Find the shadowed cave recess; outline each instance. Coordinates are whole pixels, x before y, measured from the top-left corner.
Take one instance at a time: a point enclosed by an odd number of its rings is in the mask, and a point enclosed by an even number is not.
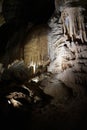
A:
[[[82,0],[21,0],[0,0],[0,127],[4,130],[8,129],[9,130],[87,130],[87,4],[86,0],[80,1]]]

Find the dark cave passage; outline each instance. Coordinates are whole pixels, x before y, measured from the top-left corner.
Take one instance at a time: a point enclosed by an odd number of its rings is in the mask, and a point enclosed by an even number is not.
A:
[[[40,24],[48,21],[49,17],[50,18],[54,11],[55,7],[55,5],[54,0],[41,0],[43,1],[37,0],[38,1],[32,0],[23,0],[21,3],[20,0],[11,1],[9,0],[8,1],[4,0],[3,4],[3,8],[2,8],[4,16],[7,22],[8,21],[12,20],[16,21],[16,20],[21,23],[22,22],[26,22],[24,23],[30,22]]]

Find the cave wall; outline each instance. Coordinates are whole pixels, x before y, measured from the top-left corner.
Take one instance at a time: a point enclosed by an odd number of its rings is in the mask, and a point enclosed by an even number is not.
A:
[[[30,107],[33,103],[33,110],[31,110],[33,122],[33,129],[43,129],[47,128],[54,129],[63,128],[63,130],[68,129],[77,129],[78,124],[83,122],[82,128],[83,128],[84,124],[83,118],[85,117],[85,122],[87,121],[87,117],[84,116],[82,114],[86,115],[87,111],[87,93],[86,95],[87,87],[86,89],[87,83],[87,43],[83,35],[83,41],[82,37],[78,38],[72,38],[71,34],[66,33],[66,26],[65,24],[66,20],[63,22],[61,18],[65,10],[68,11],[75,9],[69,6],[69,10],[63,9],[63,12],[59,10],[61,12],[55,12],[54,16],[50,19],[48,23],[40,25],[35,25],[30,27],[30,25],[20,28],[15,32],[12,36],[9,32],[9,37],[11,36],[10,40],[6,41],[6,48],[4,58],[4,64],[7,63],[7,67],[6,71],[2,71],[5,69],[0,63],[0,75],[2,80],[1,89],[3,91],[3,84],[4,86],[5,93],[9,91],[10,92],[16,88],[18,88],[18,93],[14,93],[13,94],[14,97],[11,97],[11,92],[6,103],[6,107],[4,107],[8,109],[3,109],[3,103],[1,107],[2,113],[4,110],[9,111],[8,103],[14,104],[14,107],[19,106],[21,101],[24,104],[23,109],[26,110],[25,107],[29,110]],[[40,80],[40,84],[32,82],[28,79],[32,78],[32,75],[25,65],[30,66],[44,64],[50,58],[50,62],[47,67],[46,73],[42,73],[36,78]],[[27,99],[28,102],[20,100],[16,101],[18,97],[18,94]],[[52,95],[52,100],[50,104],[44,94]],[[77,17],[79,14],[77,6],[74,11],[78,11],[77,15],[73,16],[74,15],[72,12],[73,19],[79,21]],[[12,123],[13,113],[13,107],[9,107],[12,108],[11,117]],[[86,36],[87,27],[85,26],[85,30],[81,28],[85,33]],[[27,96],[19,92],[22,87],[22,92],[26,94]],[[85,15],[81,15],[82,20],[86,16]],[[12,62],[17,59],[19,59],[19,62]],[[84,24],[81,20],[81,24],[86,26],[86,23]],[[25,61],[20,62],[21,58]],[[26,117],[24,118],[20,120],[24,121]],[[29,119],[28,121],[29,128],[30,128]],[[10,62],[14,64],[8,65]],[[8,34],[8,28],[7,30],[6,34]],[[2,95],[4,92],[0,91]],[[30,117],[29,112],[27,116]],[[86,96],[83,96],[85,92]],[[42,103],[39,106],[38,103]],[[68,12],[69,16],[71,13]],[[27,114],[24,113],[25,117]],[[72,24],[70,22],[69,26]],[[20,112],[18,111],[17,115]],[[29,99],[33,99],[32,101]],[[16,105],[13,103],[17,103]],[[18,25],[16,28],[17,29]],[[18,129],[18,124],[17,127]]]
[[[35,25],[32,30],[33,23],[29,28],[27,27],[31,25],[29,24],[24,27],[24,25],[22,30],[19,26],[18,30],[18,33],[14,31],[17,29],[18,25],[13,27],[12,26],[16,24],[14,22],[11,27],[12,28],[13,28],[14,34],[13,34],[11,39],[9,38],[11,40],[6,41],[7,46],[5,50],[6,50],[4,58],[4,63],[7,62],[9,63],[10,60],[8,59],[19,59],[23,58],[24,59],[26,64],[32,60],[39,63],[39,61],[43,59],[43,55],[47,55],[48,58],[49,56],[52,63],[58,55],[60,54],[56,51],[59,45],[57,44],[66,43],[67,39],[70,43],[72,42],[83,43],[87,41],[86,34],[86,21],[84,24],[84,20],[85,14],[83,14],[84,10],[86,13],[85,6],[85,2],[84,0],[83,4],[80,2],[82,1],[69,1],[71,0],[66,1],[62,1],[56,0],[55,3],[55,9],[56,14],[52,15],[52,19],[51,17],[44,27],[44,25],[43,23],[40,27],[36,25]],[[10,10],[7,11],[8,15],[5,16],[8,18],[8,22],[9,20],[8,16],[10,16]],[[21,41],[21,37],[24,37],[22,36],[26,34],[26,36]],[[29,48],[29,52],[27,53],[25,53],[27,49],[27,47]],[[68,16],[70,17],[68,20],[68,25],[66,25],[67,20]],[[10,7],[9,2],[8,0],[7,4]],[[12,8],[10,8],[8,9],[12,9],[14,7],[11,5]],[[74,3],[80,3],[80,5],[79,5]],[[12,35],[11,31],[10,34],[8,31],[10,37],[11,33]],[[15,13],[15,10],[13,10],[13,13]],[[16,5],[14,1],[15,7]],[[19,5],[18,3],[18,7],[20,7]],[[74,6],[76,7],[72,7],[72,5]],[[7,5],[7,7],[5,9],[9,7]],[[77,12],[76,14],[75,16],[75,12]],[[80,6],[82,4],[82,7]],[[12,19],[14,19],[13,17]],[[15,27],[16,29],[14,29]],[[12,29],[10,30],[12,31]],[[40,32],[41,30],[41,34]],[[26,37],[27,35],[27,39]],[[32,41],[33,39],[33,43]],[[38,49],[38,53],[37,51]],[[47,51],[48,49],[48,53]],[[45,2],[44,3],[45,5]],[[29,31],[30,30],[32,31]],[[28,31],[30,32],[27,32]],[[25,41],[22,41],[23,40]],[[36,57],[38,58],[35,58]],[[12,60],[11,61],[12,63]]]
[[[67,6],[67,3],[65,6],[61,7],[63,9],[61,10],[56,10],[61,12],[60,15],[60,17],[54,16],[49,23],[50,28],[51,26],[51,30],[49,33],[48,37],[49,55],[50,59],[51,57],[51,62],[49,66],[48,67],[48,72],[50,72],[56,75],[55,78],[56,78],[61,81],[69,87],[71,88],[75,88],[76,91],[79,91],[81,88],[81,92],[82,91],[81,87],[86,87],[87,83],[87,70],[86,72],[87,64],[87,55],[86,57],[87,51],[87,25],[86,27],[87,22],[85,18],[86,16],[86,10],[85,3],[81,5],[83,6],[76,4],[78,5],[73,5],[73,8],[72,5]],[[70,23],[67,23],[69,25],[66,25],[66,20],[66,19],[68,15],[71,19],[72,20],[68,19]],[[62,21],[62,18],[63,16],[64,18],[65,21]],[[70,34],[69,32],[71,27],[72,30]],[[60,4],[62,3],[59,0]],[[67,15],[64,14],[67,13]],[[74,23],[77,22],[76,24]],[[85,19],[85,23],[84,21]],[[72,32],[72,36],[71,34]],[[78,2],[79,4],[79,1]]]

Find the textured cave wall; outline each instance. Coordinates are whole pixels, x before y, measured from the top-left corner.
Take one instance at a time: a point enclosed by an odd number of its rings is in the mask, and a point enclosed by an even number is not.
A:
[[[55,3],[56,12],[56,16],[53,16],[52,15],[53,14],[54,6],[52,7],[52,4],[53,0],[51,1],[43,1],[43,5],[38,1],[37,3],[39,2],[39,5],[41,4],[43,7],[39,15],[38,11],[39,11],[40,8],[42,8],[36,4],[33,6],[33,3],[32,1],[31,4],[33,7],[32,12],[30,7],[29,9],[31,10],[23,10],[21,9],[24,8],[23,4],[25,4],[26,6],[27,0],[23,2],[13,0],[13,2],[9,0],[8,1],[4,1],[3,8],[4,17],[8,23],[11,19],[13,22],[11,24],[10,31],[7,31],[10,29],[5,30],[7,37],[9,36],[9,38],[7,38],[7,41],[2,40],[2,41],[6,47],[4,50],[6,50],[6,54],[5,54],[4,58],[4,62],[7,62],[6,60],[8,59],[8,63],[9,63],[9,59],[15,59],[19,57],[20,57],[21,54],[19,53],[22,43],[23,43],[20,37],[24,36],[24,32],[27,36],[27,29],[29,25],[24,27],[23,23],[23,29],[21,29],[21,23],[19,28],[19,23],[16,27],[15,22],[15,20],[19,20],[17,21],[16,22],[24,22],[26,23],[31,21],[37,23],[37,19],[38,20],[38,24],[42,21],[42,17],[44,20],[43,20],[42,24],[45,19],[46,24],[46,27],[48,23],[48,26],[52,29],[50,29],[49,33],[45,34],[46,37],[44,38],[44,30],[42,29],[39,31],[41,31],[40,35],[38,34],[39,32],[35,30],[38,30],[37,27],[34,29],[34,33],[35,33],[34,43],[32,43],[33,36],[32,32],[32,28],[31,31],[28,35],[30,35],[27,37],[31,37],[24,46],[23,48],[26,50],[27,46],[28,46],[30,51],[27,55],[24,51],[23,49],[22,53],[23,53],[22,56],[24,59],[27,59],[28,57],[29,63],[33,58],[34,62],[38,62],[36,60],[40,61],[40,57],[43,57],[41,53],[47,54],[47,50],[46,45],[44,49],[45,42],[47,45],[48,43],[48,58],[49,56],[51,61],[52,61],[59,55],[55,50],[56,43],[60,44],[64,42],[64,43],[68,40],[71,44],[71,42],[75,42],[75,43],[79,41],[79,43],[83,43],[87,41],[86,32],[86,23],[85,19],[86,15],[85,16],[86,12],[85,0],[83,2],[83,3],[80,1],[69,1],[71,0],[65,1],[60,1],[56,0]],[[49,18],[52,16],[52,18],[47,22],[49,12],[51,12],[49,16]],[[26,11],[30,11],[31,11],[32,16],[31,18],[31,15],[26,13]],[[44,7],[45,3],[47,8],[46,7],[47,15],[45,11],[44,13],[45,5]],[[49,8],[48,4],[50,3],[51,2],[50,7],[51,5],[51,8]],[[37,47],[36,51],[34,48],[36,48],[33,46],[37,46]],[[40,48],[44,48],[42,52]],[[35,53],[39,56],[36,56],[34,57]],[[23,11],[24,15],[23,16],[21,10]],[[38,51],[39,55],[37,54],[37,50],[40,50]],[[45,29],[44,25],[42,25],[44,29]],[[34,56],[33,53],[33,48],[34,50]],[[43,18],[45,18],[45,14],[46,15],[46,19]],[[26,17],[26,20],[23,18]],[[26,41],[25,39],[27,38],[24,38],[25,42]],[[44,39],[44,40],[41,41],[41,39]],[[38,9],[37,11],[37,7],[39,7]],[[49,29],[45,30],[48,31]],[[36,57],[38,57],[39,58],[34,58]],[[34,11],[35,9],[36,13]],[[14,32],[12,32],[13,29]],[[25,60],[26,62],[28,61],[26,60]],[[40,18],[41,16],[41,19],[38,18]],[[11,40],[10,38],[11,35]],[[31,55],[33,56],[28,56]],[[17,33],[16,31],[17,29]]]
[[[0,26],[4,24],[5,22],[5,20],[2,14],[2,6],[3,0],[0,0]]]
[[[43,65],[43,63],[50,58],[50,64],[48,65],[46,73],[39,73],[42,74],[38,76],[37,79],[41,79],[39,83],[30,82],[29,78],[32,78],[30,72],[23,62],[20,61],[10,65],[8,67],[3,73],[1,78],[3,83],[0,88],[3,90],[3,85],[6,81],[6,85],[4,87],[5,92],[12,91],[12,89],[19,92],[9,93],[11,94],[6,97],[8,101],[3,110],[3,103],[1,107],[2,112],[5,110],[10,112],[8,105],[9,102],[15,106],[16,107],[22,103],[23,105],[23,110],[29,109],[33,103],[32,110],[27,114],[28,118],[28,122],[24,125],[30,129],[30,121],[29,120],[31,111],[32,123],[33,130],[37,129],[39,130],[43,129],[45,130],[52,129],[59,130],[57,129],[66,130],[76,130],[83,129],[86,125],[87,119],[87,92],[86,94],[87,88],[87,45],[86,41],[84,37],[80,38],[72,37],[71,33],[67,32],[66,23],[65,25],[66,20],[62,21],[61,17],[62,17],[65,10],[70,16],[73,9],[75,9],[72,15],[78,24],[79,22],[76,16],[79,16],[79,8],[75,6],[75,8],[69,7],[63,8],[63,11],[57,12],[52,17],[46,25],[40,25],[36,26],[36,25],[31,28],[27,28],[27,26],[23,26],[23,28],[15,28],[13,31],[16,32],[11,35],[13,27],[14,23],[9,27],[5,30],[9,37],[9,38],[6,42],[6,50],[4,50],[5,54],[4,60],[8,65],[11,59],[11,63],[15,58],[20,58],[20,57],[24,58],[25,63],[28,65],[33,61],[34,65],[39,65],[40,61]],[[52,96],[51,102],[47,101],[44,94],[47,94]],[[16,115],[13,110],[10,115],[12,123],[16,119],[12,120]],[[25,118],[21,118],[22,122],[26,119],[26,115],[24,112]],[[87,29],[82,20],[81,23],[85,26],[85,34]],[[26,104],[25,98],[30,100]],[[78,15],[73,16],[76,10]],[[87,15],[81,15],[82,19]],[[18,124],[18,119],[15,124],[15,128],[17,123]],[[69,28],[71,27],[71,23],[69,23]],[[10,34],[8,31],[10,28],[11,30]],[[66,13],[64,18],[67,18]],[[76,32],[70,31],[74,34]],[[4,92],[0,91],[2,95]],[[21,109],[21,116],[23,113]],[[57,7],[59,11],[59,6],[57,6]],[[70,8],[71,8],[71,12],[69,12]],[[19,89],[15,90],[15,87]],[[20,120],[20,114],[18,118]],[[23,97],[20,101],[21,96]],[[18,111],[17,115],[20,112]],[[82,119],[85,118],[85,121]],[[7,87],[9,88],[7,91]],[[85,94],[86,96],[84,96],[84,92]],[[81,115],[84,114],[85,116]]]
[[[58,39],[60,43],[64,41],[69,40],[71,42],[78,42],[79,40],[79,43],[83,43],[83,44],[87,42],[87,21],[86,17],[87,17],[86,13],[87,11],[86,2],[85,0],[81,2],[81,1],[77,0],[79,1],[71,0],[73,1],[67,0],[69,1],[64,1],[56,0],[55,2],[56,12],[56,16],[54,16],[51,20],[51,22],[49,22],[49,26],[53,29],[51,29],[51,34],[50,32],[48,37],[49,43],[49,53],[51,54],[49,54],[52,60],[55,59],[55,55],[54,51],[52,54],[51,50],[53,50],[50,48],[54,48],[54,45],[53,45]]]
[[[49,55],[50,59],[51,57],[51,62],[49,66],[48,67],[48,71],[56,75],[55,78],[56,78],[61,81],[69,87],[71,88],[75,88],[75,91],[80,91],[80,92],[84,91],[80,88],[82,88],[86,87],[87,83],[87,43],[87,25],[86,27],[87,21],[86,19],[87,15],[86,16],[87,7],[85,6],[85,2],[87,1],[83,1],[83,3],[81,6],[81,1],[77,1],[80,4],[75,3],[75,2],[75,1],[69,1],[65,2],[63,6],[61,3],[62,1],[60,2],[59,0],[61,9],[60,9],[58,5],[55,7],[58,15],[60,10],[60,14],[59,18],[55,17],[49,22],[49,26],[51,27],[51,31],[48,36]],[[68,23],[66,23],[67,21],[67,16],[69,16]],[[71,4],[73,2],[75,4]],[[64,18],[62,19],[62,16]],[[72,2],[70,3],[67,2]],[[58,7],[58,11],[57,9]],[[79,90],[81,89],[81,91]],[[67,24],[69,25],[66,25]]]

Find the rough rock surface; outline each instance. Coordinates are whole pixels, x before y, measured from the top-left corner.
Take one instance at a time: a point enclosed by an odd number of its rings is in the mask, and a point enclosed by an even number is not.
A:
[[[87,47],[86,43],[82,44],[80,39],[75,40],[73,41],[68,38],[66,34],[65,36],[63,33],[63,26],[60,19],[57,22],[58,18],[54,17],[54,19],[52,19],[49,23],[50,28],[51,26],[51,31],[48,36],[49,45],[48,43],[49,49],[49,56],[51,60],[51,62],[49,66],[48,67],[48,72],[50,72],[56,75],[55,78],[56,78],[61,81],[67,86],[71,88],[75,88],[74,87],[77,89],[81,87],[78,86],[86,87],[87,85],[87,54],[86,56],[87,51]],[[53,38],[54,37],[56,38]]]
[[[6,69],[4,68],[2,64],[0,64],[0,112],[1,124],[3,127],[3,129],[20,130],[18,129],[25,130],[49,130],[47,129],[54,130],[87,130],[87,92],[86,94],[87,88],[87,54],[86,56],[87,50],[87,44],[82,44],[80,40],[75,41],[71,41],[71,39],[68,39],[67,35],[63,35],[63,32],[61,20],[57,17],[53,17],[49,23],[48,23],[51,29],[49,32],[48,37],[48,51],[50,59],[50,63],[47,68],[47,72],[41,72],[37,75],[32,76],[32,72],[31,69],[26,67],[24,63],[21,64],[21,62],[17,62],[13,64]],[[3,121],[5,125],[7,123],[6,127],[2,125]],[[12,125],[14,127],[11,127],[11,123]]]

